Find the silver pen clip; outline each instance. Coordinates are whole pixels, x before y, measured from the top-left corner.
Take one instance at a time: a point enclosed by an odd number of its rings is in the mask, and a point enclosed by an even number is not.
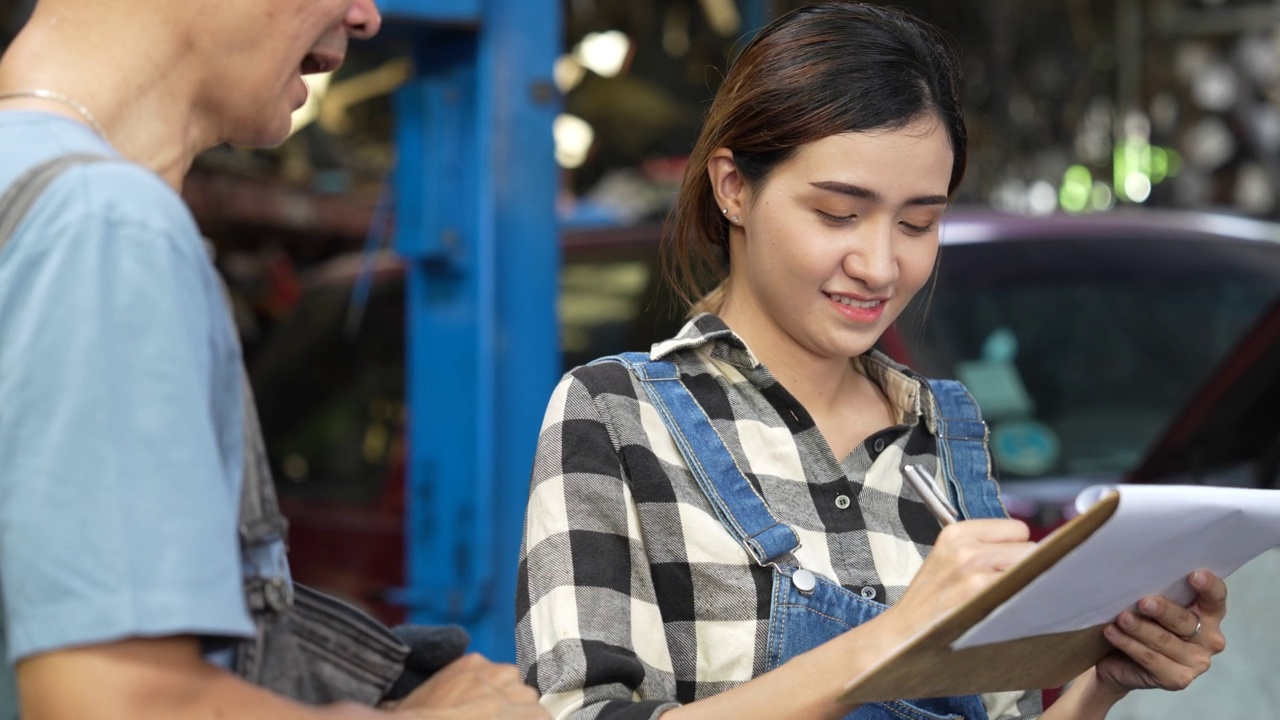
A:
[[[903,469],[904,477],[912,487],[919,498],[943,526],[958,522],[959,515],[948,499],[941,491],[933,480],[925,475],[918,465],[906,465]]]

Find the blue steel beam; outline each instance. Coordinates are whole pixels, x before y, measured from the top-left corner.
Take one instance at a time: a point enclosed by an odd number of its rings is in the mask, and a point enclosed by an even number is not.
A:
[[[479,25],[483,18],[483,4],[481,0],[378,0],[377,5],[384,18],[389,22],[410,21],[433,25]]]
[[[559,104],[550,76],[561,45],[559,0],[485,0],[451,7],[480,6],[479,22],[466,24],[467,11],[442,14],[446,2],[398,0],[382,5],[391,21],[401,17],[418,25],[411,31],[416,77],[397,93],[396,248],[408,262],[407,373],[410,436],[406,496],[407,587],[401,595],[414,622],[463,624],[472,635],[472,647],[496,659],[513,660],[515,574],[531,461],[543,408],[560,370],[556,309],[559,269],[558,235],[554,209],[557,176],[551,128]]]

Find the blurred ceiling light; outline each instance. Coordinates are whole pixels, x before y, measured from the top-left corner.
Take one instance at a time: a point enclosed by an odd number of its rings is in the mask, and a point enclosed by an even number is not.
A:
[[[1016,178],[1006,178],[998,183],[991,195],[990,201],[994,208],[1007,212],[1016,213],[1026,213],[1027,186],[1024,182]]]
[[[1270,153],[1280,152],[1280,112],[1270,104],[1257,106],[1248,112],[1247,117],[1254,131],[1254,136],[1260,148]]]
[[[1123,134],[1128,138],[1133,139],[1149,140],[1151,133],[1151,123],[1149,118],[1144,112],[1138,111],[1130,111],[1124,114],[1122,121]]]
[[[586,70],[572,55],[564,54],[555,61],[553,72],[554,82],[561,94],[566,94],[578,86],[586,75]]]
[[[1200,41],[1190,41],[1179,44],[1175,50],[1174,69],[1178,77],[1189,84],[1193,82],[1196,75],[1216,60],[1216,51],[1207,43]]]
[[[1142,203],[1149,199],[1152,189],[1151,178],[1140,172],[1131,172],[1126,177],[1124,181],[1124,193],[1126,198],[1132,202],[1137,203]]]
[[[1092,209],[1096,211],[1104,211],[1112,209],[1115,204],[1115,197],[1113,192],[1109,185],[1099,179],[1093,183],[1091,201]]]
[[[304,105],[292,113],[290,135],[294,134],[315,120],[319,117],[322,102],[328,90],[333,73],[327,73],[306,75],[302,78],[308,89],[308,96]]]
[[[1183,140],[1183,152],[1189,164],[1203,171],[1212,171],[1227,162],[1235,154],[1237,145],[1232,133],[1221,120],[1215,117],[1205,117],[1188,130]]]
[[[1225,63],[1216,60],[1196,72],[1192,80],[1192,95],[1197,105],[1207,110],[1218,112],[1224,112],[1232,108],[1236,102],[1239,94],[1239,79],[1235,70]]]
[[[556,117],[553,123],[553,132],[555,144],[555,155],[557,163],[562,167],[568,169],[578,168],[585,162],[594,141],[594,130],[586,121],[576,116],[562,113]]]
[[[1276,207],[1276,189],[1266,168],[1255,162],[1249,162],[1242,165],[1238,173],[1233,195],[1233,200],[1236,206],[1251,214],[1260,215],[1270,214]]]
[[[583,37],[574,49],[573,54],[578,63],[603,77],[610,78],[617,76],[621,71],[631,50],[631,42],[625,33],[617,30],[611,30],[606,32],[590,33]]]
[[[702,9],[707,18],[709,24],[715,33],[723,37],[730,37],[740,32],[742,25],[742,19],[734,0],[699,0]]]
[[[1058,192],[1051,183],[1040,179],[1032,184],[1027,193],[1027,207],[1030,213],[1036,215],[1047,215],[1053,213],[1058,208]]]
[[[1264,87],[1274,85],[1280,78],[1280,48],[1273,33],[1267,35],[1250,35],[1242,38],[1236,48],[1236,55],[1239,64],[1254,82]]]

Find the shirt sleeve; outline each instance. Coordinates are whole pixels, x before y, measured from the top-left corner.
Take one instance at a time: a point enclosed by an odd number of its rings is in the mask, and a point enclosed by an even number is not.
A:
[[[553,392],[541,431],[534,464],[517,585],[517,659],[523,677],[540,691],[544,708],[555,718],[653,718],[676,705],[671,662],[639,526],[638,515],[615,444],[586,387],[568,375]]]
[[[228,390],[216,368],[238,352],[225,318],[214,313],[208,284],[217,279],[200,253],[199,239],[158,218],[122,217],[110,212],[90,215],[69,211],[46,219],[38,237],[16,238],[0,258],[0,479],[0,568],[10,660],[63,647],[108,642],[128,637],[183,634],[241,636],[253,631],[243,601],[236,524],[240,469],[227,466],[233,452],[213,408]],[[155,188],[137,184],[119,192],[146,197]],[[100,173],[130,172],[106,167]]]

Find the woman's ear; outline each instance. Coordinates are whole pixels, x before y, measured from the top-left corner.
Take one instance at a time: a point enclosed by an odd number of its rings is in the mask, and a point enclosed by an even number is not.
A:
[[[714,195],[718,204],[726,218],[734,224],[739,224],[746,200],[746,183],[734,160],[732,151],[726,148],[719,148],[712,152],[707,165],[707,170]]]

